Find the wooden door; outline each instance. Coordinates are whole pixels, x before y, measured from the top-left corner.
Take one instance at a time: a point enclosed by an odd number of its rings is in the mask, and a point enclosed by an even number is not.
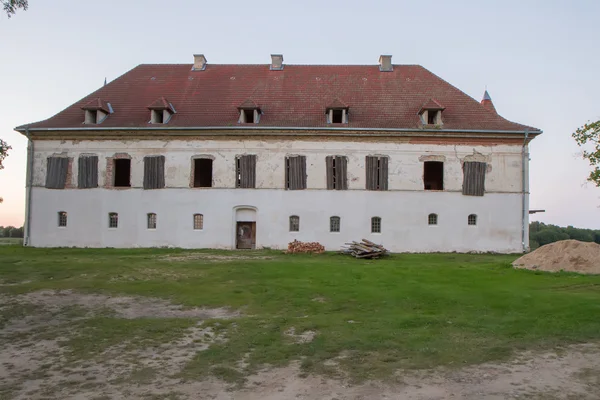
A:
[[[255,241],[256,229],[255,222],[237,222],[236,231],[236,249],[255,249]]]

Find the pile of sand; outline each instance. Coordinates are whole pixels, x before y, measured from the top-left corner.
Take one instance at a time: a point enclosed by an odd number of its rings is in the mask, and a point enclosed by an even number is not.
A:
[[[525,255],[512,263],[515,268],[524,268],[528,269],[554,272],[561,271],[575,272],[585,274],[600,274],[600,245],[595,243],[576,241],[578,240],[564,240],[542,246],[534,251]]]

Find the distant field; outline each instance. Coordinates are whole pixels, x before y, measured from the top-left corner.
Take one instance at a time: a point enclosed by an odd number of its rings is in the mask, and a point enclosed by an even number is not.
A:
[[[22,245],[23,241],[23,238],[0,238],[0,245],[11,245],[9,244],[18,245]]]
[[[59,359],[48,353],[46,363],[38,368],[69,368],[85,365],[93,369],[92,375],[111,370],[120,371],[120,382],[150,382],[167,372],[178,379],[193,380],[214,376],[236,383],[265,366],[284,366],[296,360],[304,373],[346,377],[354,381],[391,377],[395,370],[465,365],[506,359],[517,351],[547,349],[566,344],[600,340],[600,277],[560,273],[552,274],[512,269],[510,265],[517,255],[403,254],[375,261],[361,260],[333,253],[318,255],[287,255],[274,251],[193,251],[173,249],[42,249],[5,246],[0,248],[0,293],[6,305],[0,309],[0,335],[20,348],[50,343],[50,350],[63,349],[65,356]],[[155,353],[179,362],[167,367],[142,360]],[[36,359],[23,359],[20,365],[35,365]],[[138,360],[124,371],[118,370],[133,360]],[[32,326],[29,332],[23,325],[24,319]],[[177,311],[180,304],[190,311]],[[9,387],[0,396],[13,393]],[[45,354],[41,348],[31,354]]]

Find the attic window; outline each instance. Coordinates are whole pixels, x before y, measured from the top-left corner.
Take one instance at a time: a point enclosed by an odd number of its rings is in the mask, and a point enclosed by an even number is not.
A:
[[[108,115],[113,113],[113,110],[111,104],[99,98],[97,98],[85,104],[82,108],[85,111],[84,124],[99,124],[103,122],[108,116]]]
[[[162,124],[164,120],[163,111],[155,110],[151,110],[151,123],[156,124]]]
[[[261,110],[257,104],[253,100],[248,99],[242,103],[238,108],[239,112],[240,112],[239,116],[238,123],[250,124],[254,123],[255,124],[259,123],[260,118],[261,114]]]
[[[430,110],[427,115],[428,115],[428,119],[427,124],[432,125],[436,125],[437,123],[437,117],[438,111],[436,110]]]
[[[435,99],[431,98],[422,106],[419,112],[419,115],[421,119],[421,123],[425,125],[442,125],[442,113],[445,108],[438,102]]]
[[[348,113],[349,109],[348,104],[343,103],[340,99],[336,99],[326,108],[327,122],[329,124],[337,124],[348,123]]]
[[[161,97],[152,103],[148,108],[151,112],[150,124],[164,124],[168,123],[171,117],[175,112],[173,105],[165,98]]]
[[[255,123],[254,118],[254,110],[250,110],[246,109],[247,110],[242,110],[243,115],[242,118],[244,123]]]

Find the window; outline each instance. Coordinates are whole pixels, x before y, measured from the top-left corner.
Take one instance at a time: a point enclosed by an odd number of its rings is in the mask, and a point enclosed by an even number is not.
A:
[[[165,187],[164,171],[165,161],[165,156],[148,156],[144,158],[144,180],[143,184],[145,189],[159,189]]]
[[[374,233],[381,233],[381,218],[379,217],[372,217],[371,220],[371,232]]]
[[[347,190],[347,157],[341,156],[326,156],[326,168],[327,190]]]
[[[438,215],[434,213],[428,215],[428,224],[431,225],[437,225],[438,221]]]
[[[194,214],[193,219],[193,229],[196,230],[202,230],[203,228],[203,215],[201,214]]]
[[[330,216],[330,232],[340,232],[340,217],[336,216],[332,216],[331,218]]]
[[[67,157],[48,157],[47,161],[46,182],[45,187],[52,189],[64,189],[67,181],[68,165],[69,161]]]
[[[80,155],[78,162],[78,188],[94,188],[98,187],[98,156],[94,155]]]
[[[424,190],[443,190],[444,188],[443,183],[444,163],[439,161],[425,161],[424,164]]]
[[[213,160],[206,158],[193,159],[194,163],[194,168],[193,175],[194,173],[193,187],[212,187]]]
[[[468,225],[473,225],[471,226],[477,225],[477,215],[475,214],[470,214],[468,217]]]
[[[236,188],[255,188],[256,182],[256,155],[244,155],[236,157]]]
[[[147,216],[147,229],[156,229],[157,225],[157,215],[154,213],[148,213]]]
[[[290,216],[289,219],[289,231],[292,232],[298,232],[299,230],[299,226],[300,220],[298,216]]]
[[[131,171],[131,159],[119,158],[114,160],[114,187],[131,187],[130,177]]]
[[[61,227],[66,227],[67,225],[67,212],[58,212],[58,226]]]
[[[241,117],[242,123],[255,123],[255,110],[251,109],[244,109],[242,110],[241,111]]]
[[[343,123],[343,117],[344,113],[343,110],[332,110],[332,123]]]
[[[428,118],[427,124],[432,125],[436,125],[437,123],[437,115],[438,111],[436,110],[429,110],[428,113]]]
[[[98,111],[96,110],[85,110],[85,124],[96,124],[98,120]]]
[[[388,190],[388,156],[366,156],[366,190]]]
[[[163,124],[164,122],[164,114],[163,110],[151,110],[151,123],[154,124]]]
[[[117,228],[118,226],[118,213],[111,212],[113,213],[109,213],[109,228]]]
[[[287,156],[286,159],[286,179],[285,186],[287,190],[299,190],[306,189],[306,156]]]
[[[483,196],[485,191],[485,176],[487,168],[487,164],[484,162],[464,162],[463,167],[463,195],[476,196]]]

